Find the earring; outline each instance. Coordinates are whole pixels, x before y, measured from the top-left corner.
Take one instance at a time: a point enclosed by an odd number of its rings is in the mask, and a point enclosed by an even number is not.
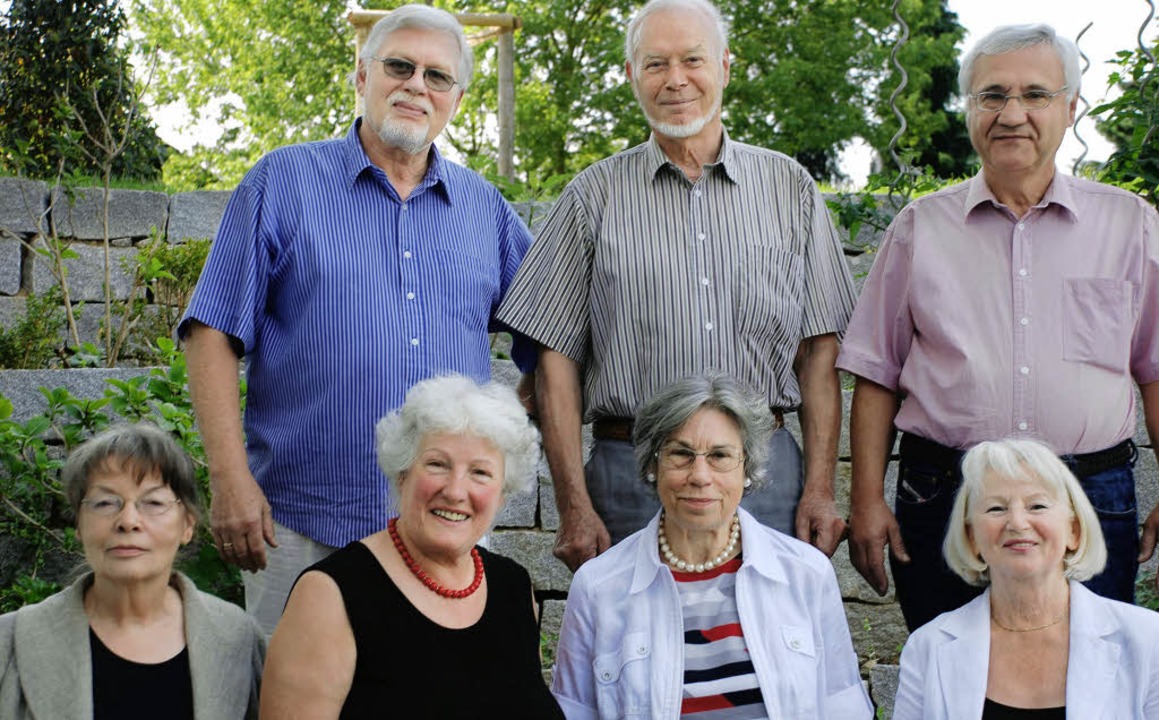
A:
[[[752,480],[750,477],[746,477],[744,481],[744,488],[750,488],[752,485]]]
[[[645,477],[645,481],[651,484],[655,484],[656,480],[654,473],[648,472]]]

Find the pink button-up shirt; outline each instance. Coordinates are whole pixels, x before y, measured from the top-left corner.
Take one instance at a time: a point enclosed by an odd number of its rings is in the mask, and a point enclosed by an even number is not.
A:
[[[996,200],[981,176],[913,202],[901,211],[889,229],[856,306],[837,363],[838,367],[898,392],[903,398],[896,422],[898,429],[962,449],[985,440],[1014,436],[1039,438],[1061,454],[1104,450],[1131,436],[1135,427],[1133,383],[1146,384],[1159,380],[1159,216],[1140,197],[1116,188],[1057,174],[1043,199],[1021,219]]]

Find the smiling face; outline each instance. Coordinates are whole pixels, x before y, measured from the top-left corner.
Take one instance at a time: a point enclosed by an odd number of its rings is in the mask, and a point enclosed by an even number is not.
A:
[[[713,533],[725,539],[744,490],[743,442],[736,421],[717,409],[701,408],[679,430],[670,436],[662,449],[655,470],[657,491],[665,512],[665,526],[670,538],[679,530],[692,534]],[[727,454],[739,461],[734,469],[723,471],[714,470],[706,457],[700,454],[685,468],[669,467],[664,458],[665,453],[674,450],[682,454],[687,452]]]
[[[422,74],[426,68],[438,69],[455,78],[458,68],[458,47],[454,38],[442,32],[403,27],[388,35],[375,55],[381,58],[401,59],[416,64],[416,70],[410,79],[402,80],[387,76],[381,61],[360,59],[356,77],[357,92],[365,101],[365,114],[359,137],[373,158],[373,150],[400,149],[411,155],[425,152],[457,110],[462,96],[462,89],[458,84],[445,91],[432,91],[426,85]]]
[[[399,501],[399,530],[412,553],[417,552],[430,557],[456,558],[467,553],[490,528],[501,505],[505,466],[503,454],[489,441],[473,435],[438,432],[430,432],[423,437],[412,466],[398,477]]]
[[[644,19],[635,58],[625,66],[633,91],[650,126],[657,134],[674,138],[689,138],[705,133],[719,134],[719,116],[723,89],[729,81],[729,62],[726,50],[722,59],[708,19],[698,12],[686,9],[657,10]]]
[[[177,498],[171,488],[164,484],[157,472],[146,473],[142,479],[137,468],[111,457],[106,463],[90,474],[84,499],[78,514],[78,535],[83,545],[86,559],[97,578],[120,583],[128,583],[163,578],[168,581],[178,549],[192,539],[195,523],[193,517],[182,504],[172,502]],[[110,515],[101,515],[93,508],[123,501],[123,509]],[[161,515],[144,515],[137,507],[138,503],[143,506],[149,503],[166,508]]]
[[[967,535],[973,549],[988,564],[991,583],[1004,579],[1020,581],[1063,577],[1063,555],[1078,548],[1079,531],[1077,519],[1073,517],[1065,496],[1057,496],[1038,478],[1029,474],[1012,477],[1000,476],[993,473],[985,477],[978,497],[972,500]]]
[[[969,100],[967,120],[971,142],[981,158],[986,174],[1001,176],[1011,174],[1048,174],[1053,172],[1055,156],[1067,129],[1074,121],[1077,96],[1068,100],[1065,93],[1057,96],[1046,109],[1027,112],[1017,99],[1010,99],[1002,111],[995,113],[982,112]],[[975,64],[971,86],[971,93],[996,92],[1008,95],[1018,95],[1034,90],[1054,93],[1066,85],[1063,65],[1055,50],[1049,44],[1039,44],[1009,53],[979,56]]]

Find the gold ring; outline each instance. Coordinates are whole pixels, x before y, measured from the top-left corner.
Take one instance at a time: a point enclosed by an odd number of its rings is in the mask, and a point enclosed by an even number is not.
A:
[[[233,545],[233,543],[229,542],[223,542],[222,545],[223,549],[232,549]]]

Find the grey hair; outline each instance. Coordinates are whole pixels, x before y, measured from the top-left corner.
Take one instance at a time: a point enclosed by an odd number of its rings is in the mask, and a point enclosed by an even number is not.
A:
[[[637,51],[640,43],[644,21],[654,12],[666,10],[687,10],[699,12],[706,19],[710,21],[714,42],[715,40],[718,59],[722,59],[728,47],[729,27],[716,6],[707,0],[649,0],[630,21],[627,27],[625,39],[625,58],[628,63],[635,65]]]
[[[745,476],[752,481],[745,493],[755,492],[764,484],[769,443],[773,430],[773,417],[762,396],[750,391],[731,376],[714,370],[686,377],[658,391],[641,407],[636,416],[633,431],[634,454],[641,480],[655,469],[656,457],[665,443],[701,409],[719,410],[736,422],[742,439]]]
[[[963,481],[953,505],[943,546],[943,553],[949,567],[967,582],[974,585],[987,585],[989,581],[988,566],[978,555],[969,538],[967,528],[973,504],[980,499],[985,478],[992,475],[1002,478],[1031,478],[1039,481],[1055,498],[1068,500],[1071,516],[1078,522],[1078,547],[1064,555],[1064,576],[1079,581],[1087,580],[1103,570],[1107,556],[1104,538],[1097,514],[1075,476],[1051,450],[1037,441],[1022,439],[1007,439],[980,443],[965,454],[962,466]]]
[[[189,456],[171,435],[150,423],[139,423],[116,425],[98,433],[72,451],[61,470],[61,481],[66,498],[74,514],[78,513],[92,474],[104,471],[128,470],[134,472],[138,483],[156,472],[164,485],[169,487],[195,521],[199,521],[204,515],[193,464]]]
[[[359,57],[363,64],[368,66],[381,49],[389,35],[398,30],[409,28],[447,33],[454,38],[459,49],[458,69],[455,79],[464,92],[471,83],[474,65],[473,51],[468,42],[461,26],[455,16],[444,10],[425,5],[409,4],[395,9],[376,23],[371,30],[361,50]]]
[[[423,436],[433,432],[473,435],[491,442],[504,457],[503,493],[530,489],[536,481],[536,470],[540,456],[539,433],[531,423],[514,390],[495,381],[480,385],[463,375],[447,375],[424,380],[412,386],[402,407],[383,418],[376,424],[376,444],[379,466],[389,479],[392,496],[397,500],[399,476],[414,464]]]
[[[983,55],[998,55],[1017,51],[1040,44],[1048,44],[1054,49],[1062,64],[1067,91],[1067,100],[1073,99],[1079,93],[1081,85],[1080,52],[1074,41],[1058,35],[1051,25],[1043,24],[1002,25],[983,37],[966,53],[961,62],[958,79],[961,96],[971,95],[974,70],[977,60]]]

